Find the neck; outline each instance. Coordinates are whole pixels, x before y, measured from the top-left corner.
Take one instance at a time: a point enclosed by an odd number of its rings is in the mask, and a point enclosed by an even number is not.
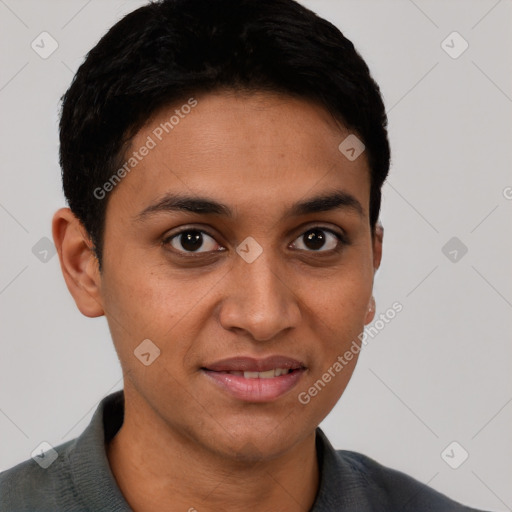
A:
[[[124,497],[134,512],[142,512],[158,510],[211,512],[222,510],[253,512],[264,510],[278,510],[282,512],[308,511],[313,506],[319,483],[319,470],[317,461],[314,431],[284,454],[270,459],[260,455],[243,460],[225,457],[210,450],[191,439],[174,432],[148,407],[141,412],[140,403],[133,411],[125,394],[125,411],[123,425],[107,447],[107,454],[112,472]]]

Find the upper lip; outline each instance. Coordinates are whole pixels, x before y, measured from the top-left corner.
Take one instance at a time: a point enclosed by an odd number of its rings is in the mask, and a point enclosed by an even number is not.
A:
[[[297,369],[304,368],[304,366],[300,361],[286,356],[277,355],[259,359],[248,357],[236,357],[224,359],[204,366],[203,368],[212,371],[246,371],[263,372],[277,368],[288,369]]]

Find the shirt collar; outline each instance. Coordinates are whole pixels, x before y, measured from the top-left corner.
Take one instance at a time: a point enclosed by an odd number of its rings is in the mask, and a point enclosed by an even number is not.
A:
[[[119,429],[122,424],[124,416],[124,392],[120,390],[105,397],[98,406],[89,424],[82,434],[77,438],[76,443],[69,456],[73,482],[81,498],[90,510],[108,510],[114,512],[133,512],[124,498],[118,486],[110,467],[106,452],[106,445]]]
[[[122,389],[105,397],[98,406],[88,426],[70,447],[69,458],[73,482],[82,500],[90,510],[106,510],[118,512],[133,512],[124,498],[111,471],[106,453],[106,445],[120,429],[124,416],[124,394]],[[323,512],[338,510],[368,512],[375,510],[375,504],[371,504],[367,497],[369,483],[361,471],[335,450],[321,429],[316,428],[316,446],[320,472],[318,492],[310,512]]]
[[[379,504],[369,502],[368,494],[369,488],[372,484],[368,480],[363,470],[352,464],[348,459],[344,458],[341,452],[334,449],[322,430],[318,427],[316,431],[316,442],[317,454],[320,470],[320,478],[319,487],[316,498],[310,512],[326,512],[336,510],[342,510],[348,512],[374,512],[381,509]]]

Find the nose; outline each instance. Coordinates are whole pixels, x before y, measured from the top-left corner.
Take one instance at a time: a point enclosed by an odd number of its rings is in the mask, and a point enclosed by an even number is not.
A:
[[[242,331],[257,341],[266,341],[274,339],[285,331],[290,330],[298,326],[301,318],[301,311],[289,277],[267,258],[264,251],[254,262],[248,263],[241,258],[237,260],[227,278],[228,282],[225,295],[220,305],[219,319],[221,324],[225,329],[233,331]]]

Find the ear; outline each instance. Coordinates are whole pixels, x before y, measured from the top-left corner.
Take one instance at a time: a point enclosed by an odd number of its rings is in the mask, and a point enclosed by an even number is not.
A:
[[[381,261],[382,257],[382,251],[384,231],[385,230],[379,220],[376,224],[375,229],[372,235],[373,252],[373,256],[374,276],[380,266]],[[366,325],[373,321],[375,316],[376,306],[373,294],[368,305],[368,309],[365,320],[365,325]]]
[[[374,273],[379,269],[382,257],[382,253],[384,230],[382,225],[379,220],[376,224],[374,232],[372,236],[373,249]]]
[[[104,314],[100,292],[101,278],[98,262],[93,250],[93,245],[85,229],[69,208],[61,208],[54,214],[52,222],[52,232],[54,241],[59,257],[62,272],[68,288],[80,312],[88,317],[94,318]]]

